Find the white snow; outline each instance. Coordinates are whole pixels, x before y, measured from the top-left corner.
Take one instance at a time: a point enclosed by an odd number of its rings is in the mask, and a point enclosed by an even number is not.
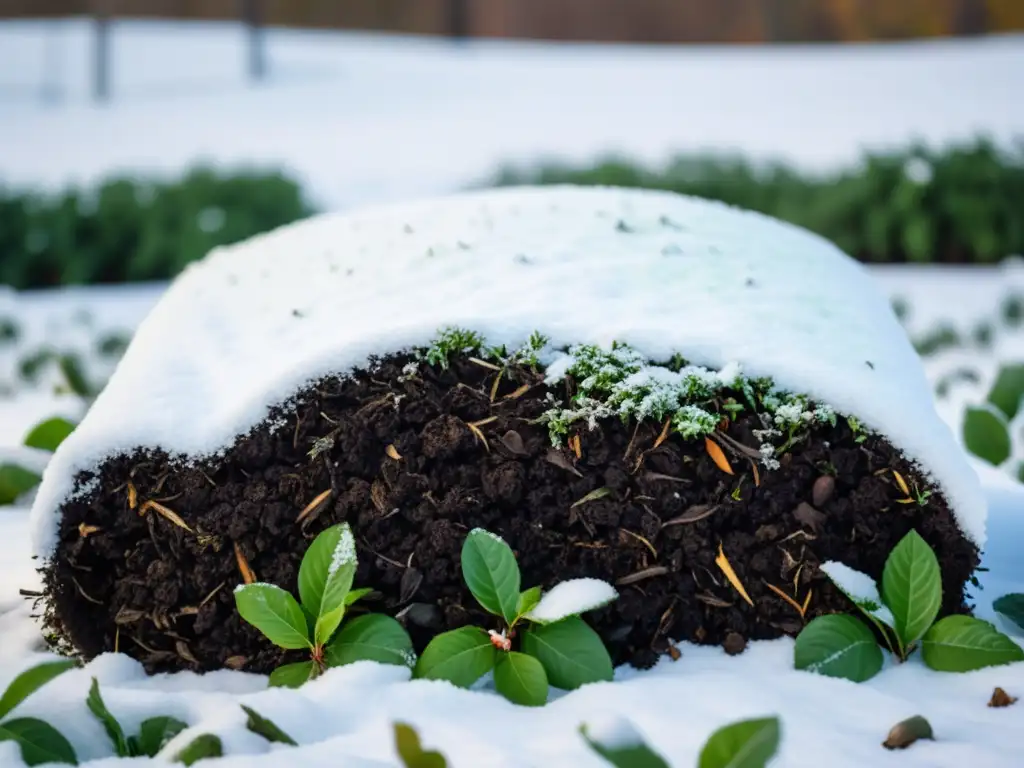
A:
[[[636,746],[644,743],[644,738],[628,719],[618,716],[610,716],[606,715],[592,720],[586,724],[586,734],[594,742],[607,749],[614,750]]]
[[[891,628],[895,626],[895,620],[889,608],[883,603],[876,583],[871,577],[840,562],[830,561],[822,563],[819,567],[849,599]]]
[[[342,526],[339,539],[332,554],[332,558],[328,570],[328,577],[333,576],[341,566],[354,562],[356,558],[356,550],[354,537],[350,528],[348,525]]]
[[[604,581],[592,578],[580,578],[561,582],[547,592],[542,594],[541,601],[524,617],[539,623],[552,623],[568,617],[578,615],[610,603],[618,597],[617,592],[611,585]]]
[[[1024,123],[1024,36],[851,45],[705,46],[565,44],[483,40],[454,45],[445,40],[322,31],[267,29],[269,80],[255,87],[245,82],[245,31],[240,24],[116,20],[111,31],[113,102],[101,108],[90,103],[91,27],[88,20],[0,21],[0,146],[19,149],[0,153],[0,179],[15,186],[90,183],[117,171],[175,174],[201,159],[223,166],[250,164],[284,166],[309,186],[318,203],[333,209],[450,191],[488,176],[504,161],[535,163],[540,157],[580,163],[611,151],[658,163],[680,150],[740,151],[761,159],[782,158],[814,171],[852,162],[862,147],[885,148],[918,139],[933,145],[971,138],[981,131],[1008,145]],[[44,88],[56,94],[52,102],[39,99]]]
[[[56,510],[74,488],[74,477],[113,454],[148,446],[195,459],[224,449],[312,379],[362,366],[370,356],[428,344],[440,328],[450,325],[475,329],[491,343],[516,348],[535,330],[549,336],[554,346],[623,341],[656,361],[680,352],[693,363],[719,369],[737,362],[748,376],[772,376],[780,387],[807,394],[883,433],[935,478],[946,494],[965,534],[980,544],[985,541],[984,500],[977,482],[947,426],[936,416],[930,390],[915,352],[868,272],[823,239],[767,217],[700,200],[665,193],[588,188],[553,187],[499,190],[317,217],[214,253],[179,276],[143,323],[108,386],[48,466],[33,509],[36,553],[49,556],[55,542]],[[682,249],[679,255],[662,255],[669,243]]]

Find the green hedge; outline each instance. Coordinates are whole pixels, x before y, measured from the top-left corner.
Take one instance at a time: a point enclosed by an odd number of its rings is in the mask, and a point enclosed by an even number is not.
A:
[[[33,194],[0,189],[0,282],[20,289],[69,284],[87,284],[168,279],[215,246],[235,242],[312,214],[313,210],[294,181],[278,173],[245,172],[225,174],[201,167],[174,181],[153,181],[135,178],[116,178],[89,189],[73,189],[58,195]]]
[[[1024,141],[1009,149],[998,148],[988,140],[982,139],[936,152],[917,145],[897,151],[866,154],[857,165],[829,175],[805,175],[783,164],[756,165],[740,157],[705,155],[681,155],[663,168],[649,168],[614,157],[585,168],[553,164],[534,168],[506,167],[485,185],[576,183],[663,189],[710,198],[762,212],[802,226],[823,235],[860,260],[878,262],[995,262],[1015,253],[1024,253]]]

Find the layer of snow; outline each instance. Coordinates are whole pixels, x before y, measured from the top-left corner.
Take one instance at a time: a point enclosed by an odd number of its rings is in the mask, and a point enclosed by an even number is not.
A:
[[[227,166],[252,163],[288,167],[308,186],[319,203],[332,209],[450,191],[488,176],[505,161],[534,162],[542,156],[579,163],[613,150],[655,163],[680,150],[738,150],[760,158],[781,157],[813,170],[853,162],[862,146],[881,148],[918,139],[937,145],[985,132],[1003,144],[1014,140],[1024,121],[1024,36],[857,45],[699,46],[567,44],[484,40],[457,44],[444,40],[339,32],[268,29],[266,35],[269,78],[255,87],[245,81],[245,30],[241,24],[115,20],[110,32],[112,104],[100,108],[91,104],[92,29],[88,20],[0,21],[0,146],[18,149],[0,153],[0,182],[53,187],[92,182],[113,172],[177,173],[200,159]]]
[[[559,583],[549,591],[543,594],[540,601],[531,611],[526,614],[526,618],[541,623],[552,623],[568,617],[578,615],[611,602],[617,598],[617,592],[611,585],[604,581],[592,578],[580,578]]]
[[[753,642],[741,656],[729,657],[721,649],[680,644],[680,661],[663,660],[650,672],[619,668],[612,683],[597,683],[568,694],[556,694],[544,709],[515,707],[488,690],[462,691],[440,681],[408,681],[409,669],[365,663],[335,669],[299,690],[267,689],[267,677],[225,670],[201,676],[187,672],[147,677],[135,660],[107,654],[45,686],[11,714],[48,718],[67,736],[88,768],[119,768],[125,761],[114,757],[108,738],[84,705],[91,676],[97,676],[107,705],[132,733],[144,718],[167,713],[185,721],[191,728],[173,747],[203,731],[222,736],[228,757],[210,764],[219,768],[272,768],[287,764],[313,768],[398,766],[390,726],[400,720],[418,729],[425,748],[441,750],[453,766],[505,767],[557,765],[608,768],[585,744],[577,729],[586,722],[599,736],[612,721],[625,719],[674,766],[694,766],[702,744],[714,729],[740,719],[779,715],[784,733],[777,765],[789,768],[819,768],[824,754],[835,768],[870,766],[901,768],[1019,767],[1024,760],[1019,726],[1023,701],[1003,710],[985,706],[996,685],[1024,700],[1024,662],[960,675],[930,671],[916,654],[903,665],[889,659],[883,672],[863,685],[793,670],[793,642],[787,639]],[[43,652],[39,625],[30,618],[30,601],[18,596],[18,588],[39,588],[29,550],[28,511],[8,509],[0,513],[0,689],[29,665],[53,658]],[[1024,645],[1024,635],[991,609],[992,600],[1008,592],[1024,592],[1024,562],[1019,555],[1024,533],[1024,488],[995,471],[980,465],[990,509],[990,542],[984,554],[976,612]],[[933,725],[937,741],[917,743],[905,751],[889,752],[880,745],[894,723],[920,713]],[[241,702],[273,720],[302,746],[271,745],[245,731]],[[0,765],[21,765],[13,744],[0,742]]]
[[[693,363],[718,368],[737,362],[748,376],[772,376],[781,387],[807,394],[885,434],[936,479],[945,492],[965,534],[983,545],[985,508],[979,484],[948,428],[937,416],[918,357],[868,272],[824,239],[761,215],[667,193],[588,188],[549,187],[498,190],[318,217],[216,252],[183,272],[143,322],[115,374],[78,429],[64,442],[48,467],[33,509],[36,552],[48,557],[56,543],[56,509],[74,489],[74,478],[112,454],[150,447],[193,458],[220,452],[266,417],[269,409],[318,377],[364,365],[370,356],[427,344],[442,326],[475,328],[491,343],[516,348],[538,329],[555,345],[627,343],[657,361],[681,352]]]
[[[855,603],[863,609],[890,627],[895,627],[895,620],[890,610],[882,601],[876,582],[871,577],[840,562],[830,561],[822,563],[819,567],[836,585],[845,594]]]

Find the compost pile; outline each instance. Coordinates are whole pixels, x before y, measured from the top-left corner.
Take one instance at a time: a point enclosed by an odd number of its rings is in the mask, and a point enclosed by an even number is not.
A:
[[[943,573],[943,614],[965,611],[965,586],[978,564],[978,548],[962,534],[945,500],[886,439],[840,417],[811,423],[766,465],[756,433],[764,428],[762,413],[723,406],[742,400],[743,392],[723,390],[710,405],[720,420],[710,434],[686,438],[662,420],[609,418],[576,423],[554,444],[544,416],[554,399],[567,402],[579,384],[571,375],[548,385],[538,364],[503,364],[464,351],[433,363],[410,351],[376,359],[349,376],[320,378],[218,457],[185,463],[156,450],[115,456],[77,479],[82,492],[61,506],[57,549],[44,570],[53,629],[88,658],[116,648],[141,660],[149,671],[232,668],[266,672],[291,658],[238,617],[232,593],[247,568],[256,578],[294,591],[302,553],[319,531],[347,520],[358,540],[357,586],[373,588],[364,609],[398,615],[420,651],[436,633],[471,623],[490,626],[462,582],[458,557],[466,534],[478,526],[501,535],[516,552],[526,586],[550,587],[572,577],[597,577],[617,585],[619,600],[587,616],[618,662],[650,667],[662,654],[678,655],[670,640],[722,645],[735,654],[750,640],[796,634],[812,617],[853,607],[816,566],[835,559],[878,579],[892,546],[914,527],[935,550]]]

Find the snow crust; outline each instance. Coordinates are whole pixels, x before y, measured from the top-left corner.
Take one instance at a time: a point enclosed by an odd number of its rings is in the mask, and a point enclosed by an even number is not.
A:
[[[883,603],[876,583],[871,577],[840,562],[834,561],[828,561],[820,564],[819,568],[857,605],[890,627],[895,627],[895,621],[890,609]]]
[[[737,363],[746,376],[772,376],[780,387],[807,394],[883,433],[941,485],[965,534],[982,547],[985,540],[985,505],[979,481],[937,412],[918,357],[868,271],[822,238],[774,219],[707,201],[662,192],[549,186],[495,190],[320,216],[215,252],[180,275],[145,319],[106,389],[48,466],[32,512],[35,552],[48,557],[56,544],[57,508],[74,489],[75,477],[113,454],[154,447],[192,459],[221,453],[299,389],[319,377],[364,365],[370,356],[428,344],[440,328],[450,325],[475,329],[491,343],[519,347],[534,330],[547,334],[555,347],[622,341],[658,361],[680,352],[692,363],[720,369]]]
[[[617,592],[611,585],[604,581],[592,578],[578,578],[559,583],[549,591],[543,594],[538,604],[525,617],[540,623],[552,623],[568,617],[578,615],[611,602],[617,598]]]

